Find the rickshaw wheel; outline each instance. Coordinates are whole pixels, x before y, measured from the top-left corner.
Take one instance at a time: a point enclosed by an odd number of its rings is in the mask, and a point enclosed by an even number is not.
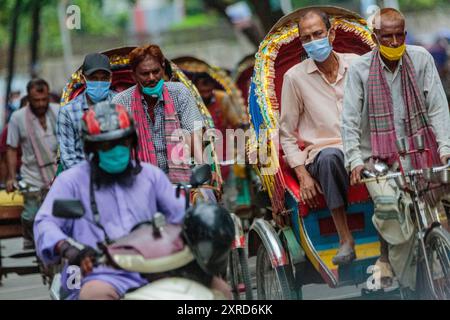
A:
[[[230,252],[229,263],[229,274],[232,291],[234,300],[253,300],[253,292],[251,279],[248,266],[248,262],[246,253],[244,248],[236,248]]]
[[[426,256],[423,258],[427,259],[430,266],[433,279],[434,291],[426,273],[425,261],[419,262],[422,264],[418,270],[418,282],[416,288],[420,299],[425,299],[450,300],[450,233],[441,227],[434,227],[428,234],[425,240],[426,248]]]
[[[256,270],[257,292],[257,296],[258,300],[291,300],[292,296],[288,279],[288,270],[289,266],[281,266],[273,268],[266,248],[262,245],[260,245],[257,252]]]

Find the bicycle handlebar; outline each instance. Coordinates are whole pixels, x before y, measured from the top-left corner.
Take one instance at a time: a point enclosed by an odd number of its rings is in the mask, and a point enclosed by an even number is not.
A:
[[[365,183],[369,182],[378,181],[383,181],[385,180],[394,179],[403,175],[401,172],[396,172],[390,173],[383,175],[378,175],[378,176],[374,173],[366,169],[362,171],[362,175],[366,177],[361,180],[361,181]],[[428,169],[426,168],[424,169],[417,169],[411,170],[405,173],[405,176],[423,176],[425,171]],[[430,168],[432,173],[438,173],[446,170],[450,170],[450,162],[447,164],[442,166]]]
[[[402,175],[401,172],[389,173],[385,175],[380,176],[376,176],[376,175],[370,172],[370,176],[362,179],[361,181],[364,183],[366,183],[376,181],[382,181],[386,180],[393,179]],[[365,175],[368,173],[362,173]]]

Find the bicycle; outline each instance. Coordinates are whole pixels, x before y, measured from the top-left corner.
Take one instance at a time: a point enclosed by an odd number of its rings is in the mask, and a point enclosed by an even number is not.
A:
[[[450,183],[450,161],[447,165],[435,167],[405,171],[403,169],[399,172],[387,173],[387,166],[380,163],[375,165],[376,174],[367,170],[363,170],[363,177],[362,182],[366,183],[370,182],[394,179],[397,186],[403,191],[409,194],[413,200],[413,204],[410,212],[414,225],[418,247],[417,261],[418,275],[416,288],[419,298],[430,299],[450,299],[450,233],[442,227],[440,219],[436,212],[431,210],[429,215],[426,214],[426,208],[427,204],[424,198],[427,193],[434,189],[433,184],[438,181],[442,184],[446,185]],[[410,153],[417,152],[415,150]]]

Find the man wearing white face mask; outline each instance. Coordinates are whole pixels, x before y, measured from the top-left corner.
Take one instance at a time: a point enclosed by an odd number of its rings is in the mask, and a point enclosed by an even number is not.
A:
[[[62,170],[68,169],[84,160],[84,156],[83,145],[81,137],[81,120],[83,112],[87,110],[90,106],[102,101],[111,101],[115,94],[110,88],[112,76],[111,66],[107,56],[99,53],[95,53],[86,55],[82,68],[82,79],[86,87],[85,91],[60,109],[57,122],[57,133],[60,152],[60,159]]]
[[[287,162],[294,170],[300,183],[300,191],[302,200],[311,208],[316,208],[318,204],[317,195],[323,193],[327,206],[331,210],[333,219],[340,239],[340,248],[333,260],[334,265],[346,265],[356,258],[354,247],[354,240],[347,224],[346,212],[349,178],[344,166],[344,155],[342,151],[342,143],[340,131],[340,125],[345,79],[350,62],[358,56],[353,54],[343,54],[333,51],[332,44],[335,37],[335,30],[331,28],[330,22],[326,13],[313,9],[302,14],[298,23],[300,40],[309,58],[291,68],[284,76],[281,103],[280,134],[281,143]],[[302,151],[299,147],[299,142],[303,143],[305,147]]]

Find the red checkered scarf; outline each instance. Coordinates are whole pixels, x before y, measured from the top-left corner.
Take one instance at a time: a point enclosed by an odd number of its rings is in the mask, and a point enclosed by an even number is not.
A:
[[[368,81],[368,106],[371,135],[372,153],[373,157],[386,161],[390,165],[397,159],[396,136],[393,112],[393,103],[390,89],[387,82],[381,63],[379,56],[379,52],[377,49],[373,51]],[[440,163],[438,152],[438,148],[435,136],[430,125],[424,101],[417,84],[415,69],[408,53],[405,53],[401,70],[402,94],[404,103],[406,107],[405,127],[409,148],[416,148],[413,138],[414,135],[419,134],[424,135],[424,145],[431,150],[433,165],[436,165]],[[423,164],[418,155],[411,157],[413,168],[420,168]]]
[[[50,149],[48,144],[44,140],[37,136],[38,129],[39,124],[39,120],[35,118],[32,114],[31,107],[27,107],[25,111],[26,121],[26,126],[27,134],[30,140],[31,145],[39,168],[42,180],[45,188],[49,188],[55,176],[57,168],[56,159],[55,155]],[[46,125],[53,127],[53,133],[56,137],[56,116],[53,111],[53,110],[49,105],[47,113],[51,122]]]
[[[165,114],[164,121],[164,129],[165,139],[167,146],[167,158],[169,171],[168,173],[169,179],[172,183],[185,182],[189,182],[191,171],[189,165],[183,162],[184,157],[183,150],[180,143],[182,133],[179,118],[176,112],[173,100],[170,96],[167,88],[165,85],[163,89],[164,110]],[[138,157],[141,161],[150,163],[158,167],[157,158],[153,142],[151,131],[144,109],[142,102],[142,95],[137,85],[132,95],[131,106],[132,112],[137,124],[139,145],[138,152]]]

